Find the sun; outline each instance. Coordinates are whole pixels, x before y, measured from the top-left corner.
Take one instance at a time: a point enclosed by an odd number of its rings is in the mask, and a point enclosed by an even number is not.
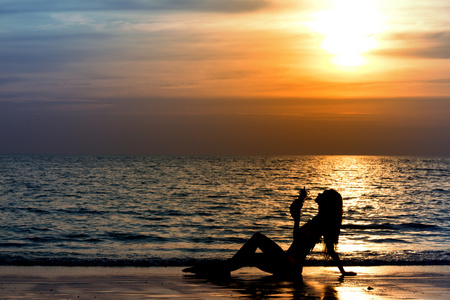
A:
[[[368,50],[377,48],[376,35],[382,31],[382,15],[376,8],[374,0],[337,0],[332,2],[331,9],[318,12],[313,17],[313,21],[308,23],[310,29],[324,36],[321,47],[329,53],[333,55],[333,63],[340,66],[349,67],[359,66],[367,63],[363,55]]]

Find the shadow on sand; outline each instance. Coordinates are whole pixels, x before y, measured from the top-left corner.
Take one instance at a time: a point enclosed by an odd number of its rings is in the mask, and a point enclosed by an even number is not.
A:
[[[295,280],[285,280],[281,278],[273,276],[252,276],[243,278],[239,276],[226,278],[206,278],[193,275],[184,275],[184,280],[190,283],[206,283],[213,284],[220,288],[231,291],[236,292],[240,294],[239,298],[250,299],[341,299],[335,287],[339,285],[343,280],[343,278],[337,278],[332,281],[328,280],[322,283],[314,280],[304,280],[302,277]]]

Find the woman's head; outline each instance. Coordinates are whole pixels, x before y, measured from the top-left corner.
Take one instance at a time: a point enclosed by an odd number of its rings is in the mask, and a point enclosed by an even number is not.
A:
[[[325,245],[325,251],[329,254],[334,249],[338,242],[342,220],[343,209],[342,196],[336,191],[332,189],[325,191],[317,196],[315,200],[319,207],[319,211],[318,215],[321,221],[323,230],[323,241]]]

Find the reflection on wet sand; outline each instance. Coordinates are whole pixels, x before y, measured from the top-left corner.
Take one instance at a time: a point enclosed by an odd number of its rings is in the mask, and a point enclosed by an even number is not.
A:
[[[233,277],[226,279],[209,279],[197,277],[193,275],[184,276],[185,280],[190,282],[203,283],[207,282],[234,292],[241,293],[243,298],[258,299],[345,299],[338,294],[340,294],[336,288],[342,283],[341,277],[335,277],[324,282],[320,282],[312,279],[310,280],[303,278],[293,281],[288,281],[272,276],[249,277],[247,276],[243,279],[239,277]]]

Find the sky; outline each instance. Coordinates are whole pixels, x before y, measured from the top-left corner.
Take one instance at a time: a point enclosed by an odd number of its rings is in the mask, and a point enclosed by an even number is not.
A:
[[[92,154],[247,155],[259,154],[278,155],[450,155],[450,3],[446,0],[323,0],[146,0],[0,0],[0,154]]]

